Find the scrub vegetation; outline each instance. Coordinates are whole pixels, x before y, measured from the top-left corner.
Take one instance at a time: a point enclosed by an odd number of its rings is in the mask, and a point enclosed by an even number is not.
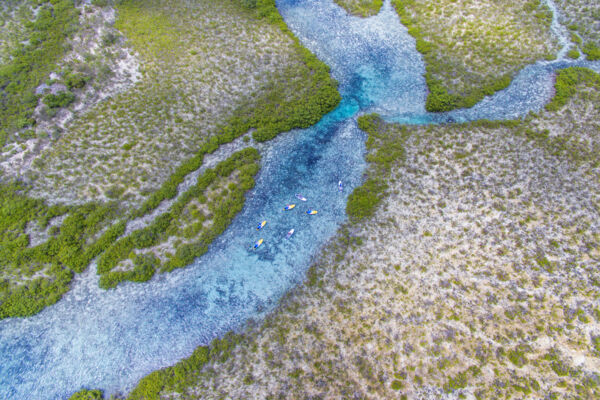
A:
[[[14,141],[16,132],[24,128],[34,125],[33,113],[38,101],[38,96],[35,91],[38,85],[48,77],[66,52],[66,41],[77,28],[79,14],[72,0],[55,0],[50,2],[41,0],[32,2],[18,1],[10,1],[2,5],[2,47],[0,73],[0,147],[9,141]]]
[[[4,102],[0,141],[0,170],[13,177],[22,176],[31,166],[31,162],[46,148],[51,146],[64,130],[69,121],[85,112],[104,99],[129,87],[138,77],[136,59],[124,45],[124,39],[114,27],[114,9],[94,3],[88,4],[72,0],[50,1],[27,0],[3,2],[0,6],[0,72],[4,86],[2,90]]]
[[[571,38],[573,43],[586,55],[589,60],[600,60],[600,3],[594,1],[584,0],[557,0],[556,3],[561,12],[560,19],[562,24],[566,26],[571,32]]]
[[[423,55],[426,67],[426,79],[429,90],[426,106],[427,110],[437,112],[473,106],[485,96],[507,87],[515,74],[527,64],[546,58],[554,58],[553,54],[558,50],[550,31],[552,15],[548,7],[536,0],[500,1],[445,0],[441,1],[421,0],[392,0],[402,22],[416,40],[417,50]]]
[[[348,11],[349,13],[363,17],[373,16],[377,14],[381,8],[383,4],[383,0],[333,0],[338,4]]]
[[[403,145],[402,156],[388,163],[371,162],[369,174],[388,166],[385,195],[371,215],[342,227],[309,272],[306,282],[283,299],[280,307],[259,326],[249,326],[243,335],[233,335],[197,350],[191,358],[145,377],[129,398],[367,398],[597,398],[600,394],[600,317],[598,284],[600,200],[597,150],[599,126],[600,77],[587,69],[568,69],[557,76],[557,95],[544,112],[516,121],[404,127],[388,125],[376,116],[361,117],[360,124],[371,135],[397,138]],[[378,143],[385,147],[386,142],[375,140],[369,154],[374,155]]]
[[[259,154],[247,142],[217,156],[224,161],[212,168],[202,167],[205,156],[249,132],[256,141],[267,141],[283,131],[311,126],[340,102],[337,84],[329,75],[329,68],[302,46],[285,25],[272,0],[215,2],[210,0],[96,1],[86,4],[69,0],[10,1],[1,5],[0,52],[3,102],[13,96],[34,93],[31,104],[12,111],[2,107],[10,118],[2,120],[2,139],[0,207],[0,318],[31,315],[56,302],[67,291],[74,274],[84,271],[97,255],[101,286],[109,289],[123,280],[146,281],[157,271],[164,272],[187,265],[206,250],[209,243],[224,230],[243,205],[245,192],[254,185],[253,177],[258,171]],[[187,183],[200,168],[204,169],[191,189]],[[26,117],[32,119],[27,127],[12,122]]]
[[[84,389],[72,395],[68,400],[101,400],[103,399],[103,395],[101,391],[97,390],[86,390]]]
[[[361,116],[358,120],[358,127],[368,134],[366,146],[368,152],[366,159],[371,165],[362,185],[354,190],[349,197],[346,209],[347,214],[352,222],[358,222],[368,217],[372,216],[383,197],[388,186],[387,179],[392,166],[402,162],[404,158],[404,141],[409,134],[406,127],[385,124],[377,115]]]
[[[0,196],[0,318],[31,315],[56,302],[68,288],[74,273],[82,272],[94,258],[124,231],[125,223],[118,223],[108,228],[120,213],[115,204],[88,203],[81,206],[56,205],[49,207],[42,200],[29,198],[24,193],[26,188],[18,183],[3,184]]]
[[[416,40],[417,50],[423,55],[426,66],[426,81],[430,92],[426,104],[427,111],[436,112],[447,111],[457,108],[473,106],[485,96],[507,87],[515,74],[527,64],[543,59],[552,59],[558,49],[550,31],[552,16],[550,9],[538,0],[500,1],[445,0],[441,1],[419,0],[392,0],[402,22]],[[373,15],[380,9],[382,2],[372,2],[337,0],[335,1],[351,13],[362,16]]]
[[[259,153],[253,148],[248,148],[235,154],[212,169],[208,169],[198,177],[196,184],[180,196],[167,212],[160,215],[148,226],[134,231],[130,234],[118,240],[103,253],[98,262],[98,273],[102,274],[99,285],[104,288],[114,287],[122,280],[141,282],[151,279],[156,270],[166,272],[189,265],[193,260],[206,252],[210,243],[225,230],[233,218],[243,208],[245,192],[254,186],[253,176],[259,171]]]
[[[268,140],[281,131],[312,125],[340,102],[335,82],[329,77],[329,68],[301,46],[285,26],[272,1],[261,1],[248,7],[235,0],[219,2],[204,0],[185,2],[170,0],[137,1],[127,0],[117,4],[116,28],[125,35],[130,46],[138,53],[143,66],[141,79],[134,87],[107,100],[74,121],[56,143],[35,161],[30,176],[33,182],[33,193],[46,198],[50,193],[69,202],[79,202],[94,199],[115,199],[136,205],[161,186],[182,162],[194,156],[202,146],[211,140],[220,143],[229,141],[255,127],[256,140]]]

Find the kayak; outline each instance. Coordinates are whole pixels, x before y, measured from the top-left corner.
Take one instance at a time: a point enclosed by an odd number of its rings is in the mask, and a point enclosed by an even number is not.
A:
[[[316,215],[318,212],[315,210],[308,209],[306,212],[308,215]]]
[[[257,226],[257,230],[260,230],[261,229],[266,225],[267,221],[265,220],[263,221]]]
[[[343,191],[343,187],[341,179],[338,183],[338,191],[341,191],[339,192]]]
[[[308,200],[303,196],[300,194],[296,194],[295,197],[300,200],[305,202],[306,201]]]
[[[294,234],[295,230],[296,229],[292,229],[287,233],[286,238],[288,239]]]
[[[289,204],[285,206],[284,209],[285,210],[287,211],[292,210],[295,206],[295,204]]]
[[[255,242],[255,244],[253,246],[254,250],[255,249],[259,248],[262,244],[264,240],[262,238]]]

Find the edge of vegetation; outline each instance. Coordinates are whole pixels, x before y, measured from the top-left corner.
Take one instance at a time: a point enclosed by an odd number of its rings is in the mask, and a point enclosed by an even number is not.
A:
[[[388,124],[377,114],[359,116],[358,121],[358,127],[369,135],[366,142],[367,154],[366,159],[369,164],[365,179],[362,185],[355,188],[348,198],[346,212],[351,222],[357,223],[367,217],[372,216],[380,203],[388,186],[386,180],[393,165],[403,161],[405,157],[404,143],[410,134],[405,126],[399,126],[400,132],[392,133]]]
[[[101,288],[107,289],[116,287],[118,283],[127,280],[137,282],[144,282],[152,278],[157,269],[166,272],[189,265],[195,259],[208,251],[208,247],[229,225],[233,219],[242,209],[245,202],[244,194],[255,185],[254,177],[258,172],[260,155],[256,149],[249,147],[235,153],[226,160],[222,161],[213,169],[207,169],[204,174],[198,177],[197,184],[181,195],[168,211],[155,219],[149,226],[137,230],[113,243],[98,259],[98,272],[101,276],[99,284]],[[239,172],[238,183],[229,188],[227,196],[218,199],[210,209],[214,210],[211,227],[201,233],[199,238],[192,243],[176,246],[175,253],[167,262],[163,263],[154,256],[135,255],[134,249],[149,248],[158,244],[179,228],[178,222],[185,207],[191,200],[203,197],[208,187],[219,179],[225,179],[235,172]],[[134,269],[127,271],[113,271],[117,264],[128,257],[134,259]],[[199,235],[195,229],[193,234]]]
[[[334,0],[337,4],[343,8],[348,12],[353,15],[363,17],[367,17],[375,15],[378,13],[383,5],[383,0],[359,0],[355,1],[341,0]]]

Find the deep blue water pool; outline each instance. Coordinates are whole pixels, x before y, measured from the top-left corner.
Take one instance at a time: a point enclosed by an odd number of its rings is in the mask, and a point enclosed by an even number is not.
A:
[[[73,288],[61,301],[32,318],[0,320],[0,399],[63,399],[82,387],[103,389],[107,394],[129,391],[141,377],[156,369],[171,365],[190,354],[193,350],[230,330],[240,329],[249,318],[259,318],[274,307],[284,293],[303,279],[312,259],[345,219],[345,206],[348,194],[359,184],[364,170],[364,134],[357,129],[355,117],[360,112],[378,112],[388,120],[409,123],[421,123],[514,118],[539,109],[551,98],[554,69],[575,64],[562,61],[535,64],[524,69],[509,88],[483,101],[473,108],[440,115],[427,114],[424,109],[426,94],[423,62],[412,40],[387,1],[379,15],[366,19],[352,18],[330,0],[278,0],[277,5],[289,26],[306,46],[332,67],[332,72],[339,81],[343,100],[340,106],[312,128],[285,133],[269,143],[263,154],[263,167],[242,211],[226,231],[211,247],[207,254],[185,269],[158,277],[145,284],[126,283],[111,291],[98,289],[95,264],[74,281]],[[248,251],[257,238],[264,238],[264,245],[257,251]],[[260,235],[254,227],[264,218],[269,222]],[[295,210],[284,213],[282,206],[294,201],[298,204]],[[305,204],[294,200],[295,193],[301,193],[309,199]],[[319,215],[307,216],[304,211],[309,207],[318,209]],[[291,240],[285,240],[285,234],[291,227],[297,231]],[[337,181],[344,181],[345,192],[337,192]],[[598,70],[600,64],[578,62]]]

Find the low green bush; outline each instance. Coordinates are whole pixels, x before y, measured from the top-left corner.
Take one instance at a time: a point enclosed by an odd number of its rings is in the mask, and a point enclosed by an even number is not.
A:
[[[352,14],[364,17],[371,16],[377,14],[381,8],[383,4],[383,0],[355,0],[351,1],[343,0],[335,0],[335,2]]]
[[[365,181],[350,194],[346,208],[346,212],[352,222],[356,223],[373,214],[381,201],[387,188],[386,179],[393,166],[405,159],[404,142],[408,134],[404,127],[397,130],[395,125],[386,124],[376,113],[359,117],[358,122],[358,127],[369,135],[366,144],[368,153],[366,158],[369,164]]]
[[[99,390],[90,390],[84,389],[80,391],[73,394],[68,400],[101,400],[105,397],[103,397],[103,392]]]
[[[114,204],[89,204],[68,207],[59,205],[49,207],[42,200],[29,198],[25,193],[27,188],[19,183],[4,183],[0,189],[0,268],[5,274],[16,278],[0,287],[0,318],[34,315],[45,307],[58,301],[67,290],[74,273],[81,273],[93,259],[124,231],[124,222],[111,227],[101,236],[94,240],[99,231],[110,224],[119,213]],[[46,228],[51,218],[66,216],[61,225],[52,229],[46,241],[36,246],[31,247],[29,237],[26,233],[27,225],[36,224],[41,228]],[[30,276],[43,271],[42,276],[31,280]]]
[[[109,5],[109,0],[91,0],[91,4],[98,7],[105,7]]]
[[[64,91],[57,94],[50,94],[44,97],[43,102],[50,108],[61,108],[66,107],[72,103],[75,99],[74,94],[69,91]]]
[[[67,88],[71,90],[74,89],[80,89],[84,87],[89,79],[89,77],[83,74],[79,73],[74,73],[70,72],[70,73],[65,74],[64,81]]]
[[[584,45],[582,49],[583,53],[587,56],[587,59],[591,61],[595,61],[600,60],[600,46],[596,43],[589,41]]]
[[[62,58],[66,50],[65,44],[67,39],[77,30],[79,21],[79,14],[73,0],[54,0],[41,3],[35,19],[31,21],[23,21],[28,39],[12,51],[10,62],[0,65],[0,129],[10,134],[20,129],[34,124],[33,111],[37,105],[38,97],[35,93],[36,87],[45,81],[50,73],[56,66],[56,62]],[[63,103],[70,98],[67,94],[59,103]],[[50,104],[57,104],[53,99]]]
[[[567,56],[572,59],[578,59],[580,56],[580,54],[577,48],[573,48],[567,52]]]
[[[459,389],[461,389],[467,386],[467,373],[468,372],[464,371],[454,376],[449,378],[443,386],[444,390],[449,393]]]
[[[600,87],[600,75],[590,69],[578,67],[572,67],[561,70],[557,73],[555,85],[555,93],[553,99],[544,107],[549,111],[556,111],[563,107],[571,97],[575,95],[577,91],[577,86],[581,84],[592,86]]]
[[[100,279],[100,286],[106,289],[114,287],[123,280],[142,282],[151,278],[157,269],[166,272],[189,265],[193,260],[206,252],[210,243],[225,230],[235,216],[243,207],[245,193],[254,186],[254,176],[259,170],[258,162],[260,157],[258,151],[253,148],[247,148],[234,154],[226,160],[221,162],[213,169],[208,169],[198,177],[196,184],[182,194],[166,213],[159,216],[147,227],[137,230],[113,243],[101,256],[98,261],[98,273],[102,275]],[[194,220],[201,219],[200,223],[195,221],[182,233],[180,229],[183,212],[192,200],[206,197],[206,191],[233,175],[237,171],[236,184],[230,184],[227,192],[223,197],[213,194],[204,201],[212,214],[210,228],[203,228],[204,217],[196,216]],[[191,242],[175,246],[175,253],[167,262],[162,263],[152,255],[136,255],[134,259],[134,268],[128,271],[112,271],[118,264],[129,257],[135,251],[151,247],[163,242],[173,236],[185,236],[190,239],[196,238]]]

